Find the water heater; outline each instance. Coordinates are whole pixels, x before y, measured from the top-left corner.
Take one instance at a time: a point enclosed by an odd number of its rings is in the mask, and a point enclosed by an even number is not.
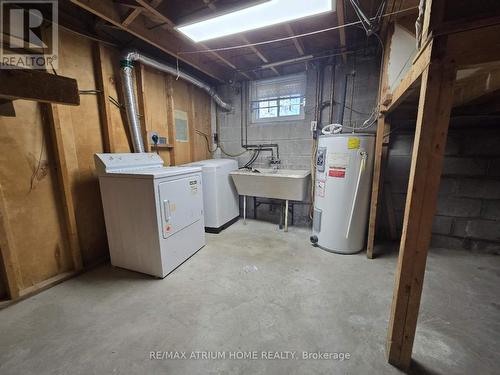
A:
[[[368,218],[374,155],[374,144],[375,136],[371,134],[332,134],[320,136],[318,140],[318,148],[316,156],[316,171],[313,228],[311,242],[325,250],[338,253],[351,254],[362,250],[365,243]]]

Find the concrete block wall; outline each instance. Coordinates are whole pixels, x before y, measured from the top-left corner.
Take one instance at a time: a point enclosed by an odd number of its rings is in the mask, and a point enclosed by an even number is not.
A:
[[[470,129],[456,129],[451,128],[448,136],[436,214],[434,218],[432,242],[433,247],[461,248],[467,250],[500,253],[500,130],[496,128],[482,130]],[[394,133],[391,137],[385,183],[390,185],[399,232],[402,227],[413,141],[413,133]]]

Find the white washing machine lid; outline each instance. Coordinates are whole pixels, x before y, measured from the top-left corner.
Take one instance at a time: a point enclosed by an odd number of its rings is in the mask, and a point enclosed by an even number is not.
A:
[[[192,173],[201,172],[201,168],[197,167],[164,167],[164,162],[158,154],[154,153],[104,153],[95,155],[96,170],[99,176],[116,176],[143,178],[161,178]]]
[[[184,164],[184,166],[189,166],[189,167],[193,166],[205,168],[232,168],[237,169],[238,167],[237,161],[233,159],[206,159],[208,160],[203,160],[190,163]]]

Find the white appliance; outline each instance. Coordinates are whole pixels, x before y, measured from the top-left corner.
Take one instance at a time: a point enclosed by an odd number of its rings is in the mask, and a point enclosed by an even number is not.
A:
[[[209,159],[186,164],[186,166],[197,166],[202,168],[203,183],[204,183],[203,191],[205,231],[211,233],[218,233],[238,220],[239,214],[239,197],[229,172],[238,170],[238,164],[236,160],[230,159]]]
[[[155,153],[135,153],[131,154],[95,154],[95,162],[99,180],[112,265],[163,278],[205,245],[202,190],[202,177],[200,168],[164,167],[162,159]]]
[[[318,140],[318,150],[316,156],[316,171],[313,228],[311,241],[314,245],[326,250],[339,253],[350,254],[361,251],[365,243],[371,188],[372,174],[374,155],[374,134],[333,134],[320,136]]]

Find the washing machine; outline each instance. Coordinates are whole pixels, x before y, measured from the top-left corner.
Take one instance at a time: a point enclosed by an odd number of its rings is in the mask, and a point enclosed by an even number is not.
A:
[[[238,170],[238,164],[235,159],[221,159],[211,159],[194,162],[184,165],[191,167],[196,166],[202,168],[203,184],[204,215],[205,223],[205,231],[211,233],[218,233],[238,220],[239,216],[239,197],[229,172]]]
[[[205,245],[202,175],[200,167],[164,167],[162,158],[154,153],[95,154],[95,163],[99,181],[111,260],[112,265],[162,278],[170,273]]]

